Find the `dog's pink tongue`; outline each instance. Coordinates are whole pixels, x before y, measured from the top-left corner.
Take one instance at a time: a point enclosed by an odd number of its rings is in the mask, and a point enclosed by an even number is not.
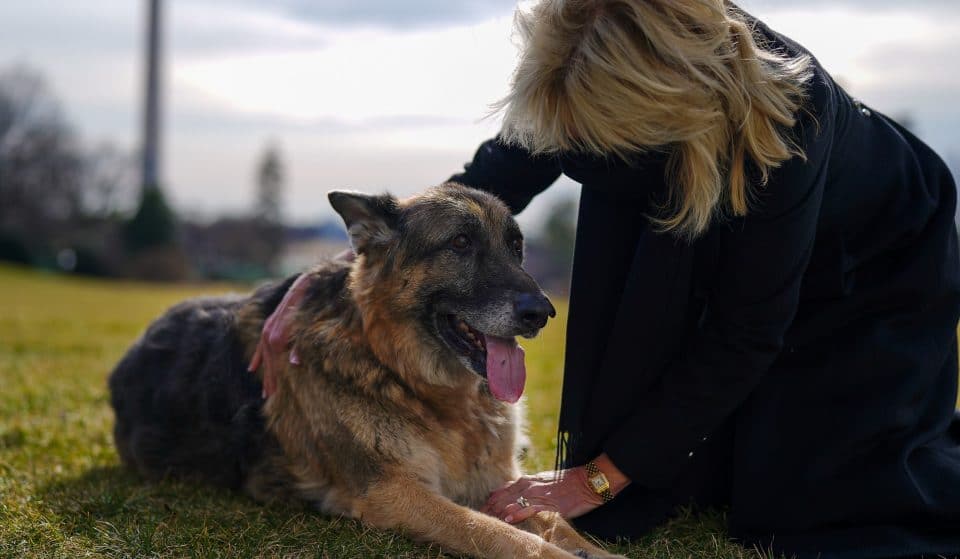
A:
[[[523,393],[526,375],[523,349],[516,342],[513,338],[499,338],[491,336],[485,336],[487,355],[487,377],[489,386],[492,393],[497,399],[511,403],[517,402]]]

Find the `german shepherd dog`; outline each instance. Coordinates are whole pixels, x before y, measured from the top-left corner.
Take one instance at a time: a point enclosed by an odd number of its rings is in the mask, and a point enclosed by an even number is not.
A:
[[[453,551],[481,558],[534,558],[613,557],[576,533],[558,514],[541,512],[518,528],[477,511],[493,490],[518,477],[518,406],[525,379],[523,356],[514,336],[534,337],[555,311],[534,280],[522,268],[523,242],[520,230],[504,204],[487,193],[448,183],[406,200],[339,191],[330,192],[329,200],[346,224],[357,259],[325,263],[310,271],[312,281],[295,319],[292,341],[302,363],[279,372],[275,392],[263,403],[260,378],[246,371],[266,318],[279,303],[294,278],[258,289],[251,296],[196,299],[177,305],[152,324],[119,363],[108,381],[116,415],[115,440],[122,461],[145,477],[186,476],[242,490],[258,500],[297,498],[309,501],[326,514],[350,516],[375,527],[400,530]]]

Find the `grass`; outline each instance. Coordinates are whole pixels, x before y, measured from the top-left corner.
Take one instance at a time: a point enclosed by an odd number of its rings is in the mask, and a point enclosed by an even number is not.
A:
[[[324,517],[297,503],[264,507],[238,494],[179,482],[145,483],[121,468],[112,442],[112,417],[106,387],[106,376],[127,347],[164,308],[187,297],[230,290],[224,286],[164,286],[64,278],[0,265],[0,543],[0,557],[202,557],[433,558],[446,557],[438,547],[416,543],[399,534],[368,529],[353,520]],[[537,340],[526,342],[529,368],[528,395],[530,433],[534,448],[526,466],[530,472],[552,466],[562,364],[564,314]],[[613,548],[630,557],[667,559],[706,558],[759,558],[762,554],[733,545],[725,539],[722,514],[685,514],[642,541]]]

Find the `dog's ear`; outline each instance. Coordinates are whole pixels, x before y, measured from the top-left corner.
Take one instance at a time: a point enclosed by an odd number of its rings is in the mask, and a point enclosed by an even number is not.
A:
[[[396,235],[400,210],[397,200],[389,194],[372,195],[351,191],[336,190],[328,192],[328,198],[333,208],[344,219],[353,249],[357,254],[361,254],[373,247],[387,243]]]

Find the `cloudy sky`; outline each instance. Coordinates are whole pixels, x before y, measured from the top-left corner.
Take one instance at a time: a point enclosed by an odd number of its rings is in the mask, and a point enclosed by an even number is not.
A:
[[[258,156],[269,141],[279,144],[290,176],[284,207],[287,217],[302,223],[329,215],[324,192],[343,187],[408,193],[443,180],[470,158],[477,144],[497,131],[497,120],[483,120],[490,104],[505,93],[517,53],[511,37],[513,0],[166,0],[166,104],[163,173],[165,185],[178,209],[198,215],[245,211],[253,202],[253,173]],[[915,131],[960,171],[960,3],[956,0],[809,0],[744,0],[741,5],[776,29],[806,45],[851,92],[879,110],[895,116],[911,115]],[[138,144],[141,55],[145,0],[32,0],[0,3],[0,67],[24,63],[44,72],[82,138],[91,143],[109,142],[132,151]],[[576,185],[565,181],[531,209],[525,221],[534,223],[552,198],[576,194]]]

